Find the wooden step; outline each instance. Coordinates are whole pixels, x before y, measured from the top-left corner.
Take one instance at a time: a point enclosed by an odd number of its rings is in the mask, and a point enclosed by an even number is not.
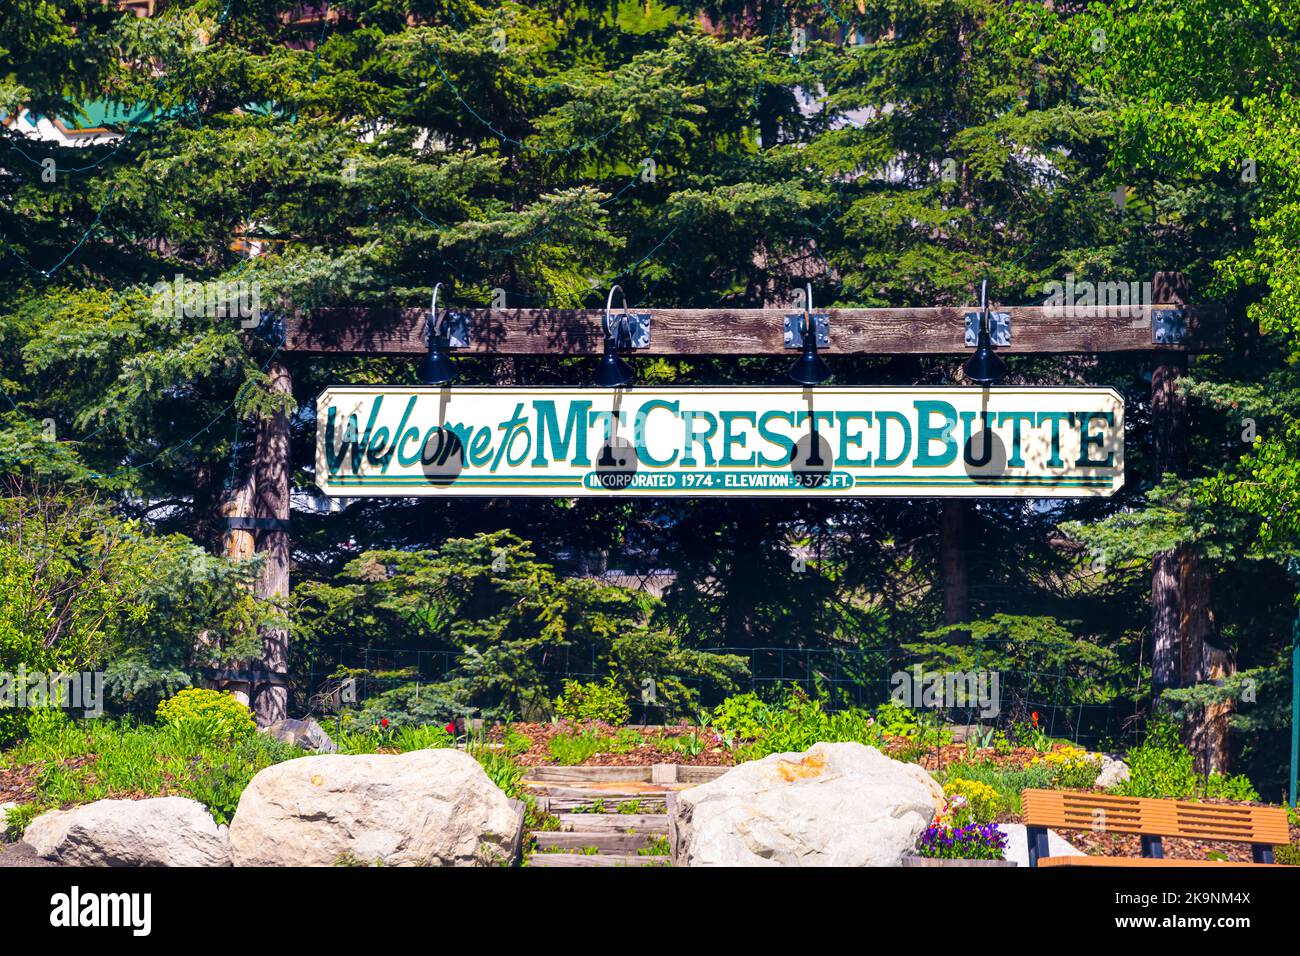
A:
[[[667,833],[667,815],[663,813],[649,814],[597,813],[556,813],[562,831],[630,832]]]
[[[658,840],[662,839],[663,834],[645,833],[626,833],[606,830],[602,832],[586,831],[538,831],[533,834],[538,849],[554,848],[567,849],[579,849],[593,847],[601,853],[634,853],[638,850],[652,845]]]
[[[598,816],[637,816],[633,814],[623,814],[618,812],[618,806],[623,800],[606,796],[596,797],[548,797],[544,808],[549,812],[561,816],[574,815],[583,815],[580,811],[594,806],[599,801],[603,802],[604,812],[590,812],[585,815]],[[649,798],[641,796],[635,798],[639,804],[640,815],[664,815],[667,805],[663,796]]]
[[[670,861],[666,855],[646,856],[631,854],[582,854],[562,853],[533,853],[528,857],[527,867],[608,867],[631,866],[670,866]]]
[[[611,781],[636,783],[652,781],[650,765],[634,766],[562,766],[538,765],[525,768],[525,777],[528,782],[545,783],[606,783]]]

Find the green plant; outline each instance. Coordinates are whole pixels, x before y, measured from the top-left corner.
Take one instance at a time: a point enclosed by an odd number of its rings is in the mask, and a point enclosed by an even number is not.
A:
[[[584,731],[574,734],[562,734],[551,737],[548,747],[553,758],[559,765],[570,766],[580,765],[596,753],[608,751],[613,742],[612,738],[589,731]]]
[[[1127,752],[1126,759],[1130,769],[1130,777],[1113,789],[1116,793],[1132,796],[1159,798],[1183,798],[1192,796],[1196,789],[1198,780],[1192,755],[1180,742],[1176,725],[1167,719],[1155,719],[1149,725],[1143,742]]]
[[[662,835],[658,835],[646,846],[639,848],[636,853],[640,856],[661,856],[666,857],[670,855],[670,845],[667,837]]]
[[[679,754],[692,758],[704,752],[707,747],[706,739],[696,729],[692,729],[689,733],[675,736],[661,736],[658,741],[658,748],[661,752]]]
[[[1031,765],[1022,769],[999,766],[991,762],[966,763],[951,764],[942,775],[944,781],[963,780],[985,784],[995,791],[1002,806],[1017,816],[1021,813],[1021,792],[1026,789],[1043,789],[1051,786],[1051,774],[1047,767],[1040,765]]]
[[[214,742],[232,743],[249,737],[256,733],[256,724],[248,707],[236,699],[232,693],[200,688],[188,688],[161,702],[157,707],[156,715],[160,723],[204,736]]]
[[[1216,771],[1211,773],[1205,779],[1203,793],[1207,799],[1222,799],[1241,802],[1259,801],[1260,795],[1246,775],[1224,775]]]
[[[516,730],[512,727],[507,727],[502,738],[502,746],[505,752],[514,758],[527,752],[532,746],[533,741],[530,737]]]
[[[727,697],[709,714],[709,724],[722,733],[730,733],[740,738],[751,739],[760,737],[769,718],[769,707],[753,692]]]
[[[949,778],[944,785],[945,793],[956,808],[954,812],[954,820],[961,826],[994,822],[1003,807],[1003,802],[996,789],[986,783],[958,778]]]
[[[1276,846],[1274,850],[1274,859],[1277,864],[1292,866],[1300,866],[1300,844],[1291,844]]]
[[[621,814],[632,815],[641,813],[642,803],[640,800],[635,799],[620,802],[617,809],[617,813]]]
[[[1075,746],[1066,746],[1034,759],[1034,763],[1046,766],[1051,776],[1052,787],[1062,789],[1087,789],[1094,785],[1101,770],[1101,758]]]
[[[435,725],[402,726],[392,732],[389,743],[400,751],[405,752],[426,749],[438,749],[452,746],[454,738],[444,727]]]
[[[582,722],[596,721],[612,725],[622,724],[630,715],[630,709],[626,695],[619,689],[614,678],[609,676],[603,683],[583,683],[573,680],[564,680],[563,691],[555,701],[555,712],[560,719]]]
[[[634,751],[645,743],[645,738],[643,734],[631,728],[623,728],[615,733],[610,747],[610,751],[617,754],[625,754]]]

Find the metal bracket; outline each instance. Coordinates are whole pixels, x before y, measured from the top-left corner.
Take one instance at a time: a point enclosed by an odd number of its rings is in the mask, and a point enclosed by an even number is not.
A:
[[[802,313],[784,315],[784,346],[788,349],[801,349],[803,345],[803,329],[806,316]],[[829,332],[829,315],[824,313],[814,313],[812,317],[815,331],[817,347],[828,347],[830,343]]]
[[[619,350],[648,348],[651,343],[651,313],[621,313],[616,316],[611,315],[610,321],[614,331],[614,346]]]
[[[470,328],[470,314],[466,312],[447,310],[442,315],[442,328],[447,340],[447,348],[452,349],[464,349],[469,347],[471,343]]]
[[[990,343],[995,347],[1005,348],[1011,346],[1011,314],[1007,312],[996,312],[990,311],[989,316]],[[969,347],[977,347],[981,313],[977,311],[965,312],[964,344]]]
[[[1186,328],[1185,313],[1180,309],[1168,309],[1156,308],[1151,310],[1152,343],[1158,345],[1175,345],[1184,343]]]

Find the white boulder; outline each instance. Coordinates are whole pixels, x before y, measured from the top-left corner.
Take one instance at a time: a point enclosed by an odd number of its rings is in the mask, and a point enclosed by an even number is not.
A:
[[[1130,769],[1124,761],[1106,754],[1101,754],[1101,768],[1094,786],[1105,788],[1110,788],[1128,780],[1130,776]]]
[[[231,825],[230,843],[236,866],[327,866],[331,865],[458,866],[506,864],[515,851],[522,821],[521,808],[493,784],[474,757],[455,749],[428,749],[397,755],[314,755],[279,763],[260,771],[244,790]]]
[[[676,794],[670,819],[671,841],[677,866],[896,866],[944,804],[944,791],[922,767],[892,760],[874,748],[855,743],[818,743],[803,753],[776,754],[738,766],[710,782]]]
[[[71,866],[159,866],[218,867],[231,865],[226,827],[217,825],[203,804],[184,797],[163,797],[140,800],[102,800],[64,810],[52,810],[30,821],[21,839],[41,858]]]

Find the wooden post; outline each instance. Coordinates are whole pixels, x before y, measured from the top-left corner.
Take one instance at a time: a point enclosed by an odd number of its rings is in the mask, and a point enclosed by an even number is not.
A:
[[[289,591],[290,537],[288,527],[290,512],[290,423],[288,412],[280,411],[259,418],[256,435],[253,497],[256,547],[265,560],[257,587],[257,596],[287,602]],[[254,683],[252,707],[259,726],[266,726],[287,716],[287,698],[288,630],[282,626],[263,630],[261,663],[266,675]],[[290,374],[283,361],[276,359],[269,366],[271,392],[286,402],[290,400],[292,385]]]
[[[969,615],[968,578],[965,557],[965,547],[967,503],[959,499],[946,499],[942,502],[941,527],[941,579],[943,591],[943,618],[945,624],[954,624],[966,620]]]
[[[1153,482],[1159,483],[1165,474],[1182,475],[1186,467],[1185,425],[1186,421],[1186,401],[1177,388],[1178,380],[1186,371],[1186,353],[1163,351],[1158,354],[1152,377]],[[1180,678],[1181,653],[1179,636],[1182,613],[1182,589],[1181,556],[1177,550],[1157,554],[1153,561],[1151,601],[1152,607],[1152,680],[1154,693],[1158,695],[1163,688],[1177,686]],[[1183,304],[1186,300],[1185,283],[1180,273],[1156,273],[1153,282],[1153,304]]]

